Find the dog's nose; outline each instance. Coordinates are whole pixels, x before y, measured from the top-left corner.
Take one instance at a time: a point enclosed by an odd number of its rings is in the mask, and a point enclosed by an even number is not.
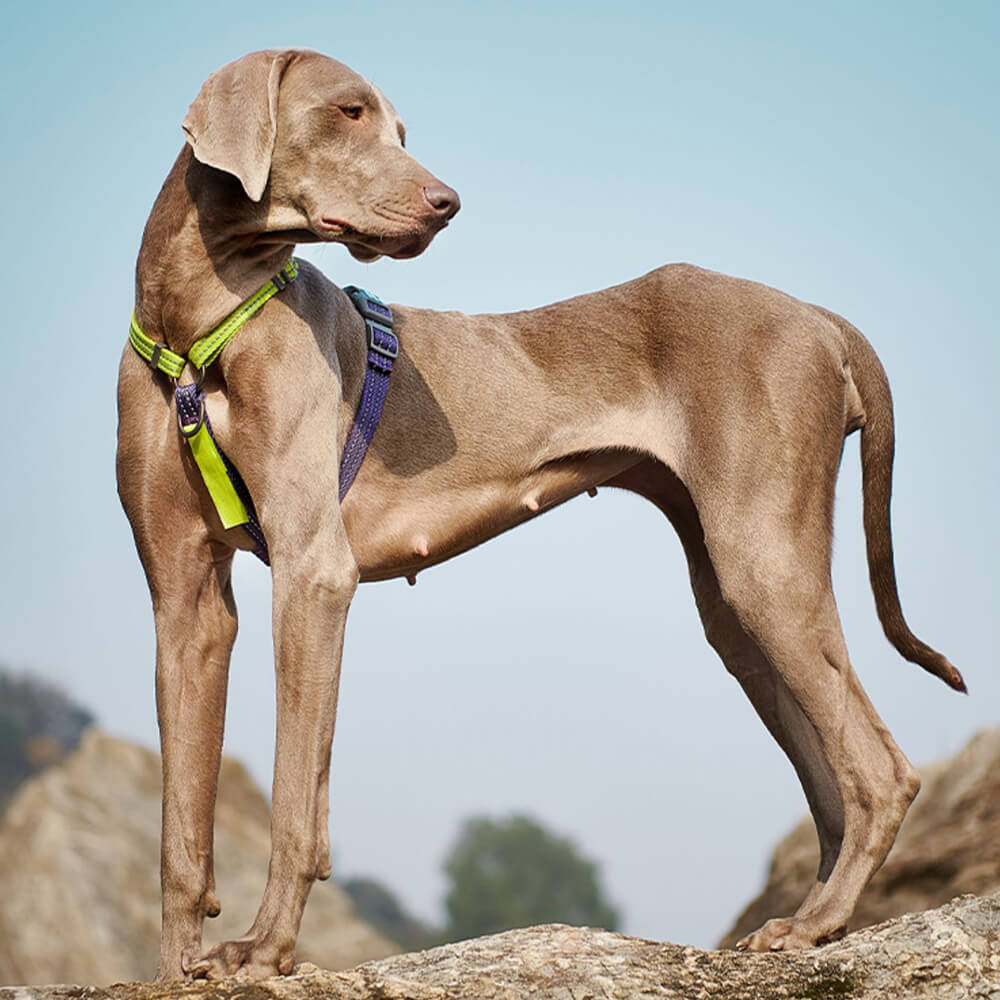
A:
[[[459,210],[461,206],[460,200],[456,191],[439,181],[435,180],[423,188],[425,198],[436,214],[446,221],[451,219]]]

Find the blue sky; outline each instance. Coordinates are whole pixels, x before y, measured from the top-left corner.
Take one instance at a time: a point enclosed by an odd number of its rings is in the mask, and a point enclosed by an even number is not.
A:
[[[997,656],[997,204],[1000,9],[993,3],[682,4],[301,2],[288,9],[254,2],[167,6],[38,3],[10,9],[0,41],[5,217],[0,252],[4,281],[0,521],[7,527],[0,585],[0,661],[37,670],[68,687],[111,731],[155,746],[152,621],[144,581],[114,489],[114,385],[132,297],[134,259],[149,207],[182,142],[180,122],[205,75],[248,50],[292,44],[324,50],[378,83],[405,118],[410,151],[462,194],[463,212],[421,259],[363,266],[336,247],[305,250],[337,283],[362,283],[387,300],[473,312],[524,308],[627,279],[668,261],[684,260],[762,281],[845,314],[875,343],[893,383],[898,429],[894,524],[901,593],[911,626],[964,670],[972,694],[962,699],[899,658],[880,636],[867,583],[859,513],[856,438],[847,445],[839,493],[835,585],[856,670],[905,751],[918,762],[952,751],[1000,714]],[[527,809],[596,856],[634,934],[710,945],[758,886],[772,842],[805,807],[791,771],[701,636],[678,543],[655,509],[603,490],[426,575],[414,589],[399,581],[362,588],[351,615],[334,763],[332,828],[336,871],[381,877],[422,914],[434,916],[441,891],[439,861],[464,814]],[[242,621],[232,678],[227,747],[268,784],[273,708],[268,574],[241,556],[235,574]]]

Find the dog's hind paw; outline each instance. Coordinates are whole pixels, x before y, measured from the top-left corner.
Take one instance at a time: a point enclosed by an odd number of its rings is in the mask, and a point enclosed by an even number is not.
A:
[[[815,929],[806,920],[793,918],[780,918],[767,921],[761,928],[740,940],[736,946],[739,950],[756,952],[794,950],[813,947],[825,940],[832,940],[833,934],[817,934]]]

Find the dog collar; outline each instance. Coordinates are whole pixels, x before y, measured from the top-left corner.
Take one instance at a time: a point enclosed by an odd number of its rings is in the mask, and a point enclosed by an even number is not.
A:
[[[298,262],[292,257],[284,268],[240,305],[219,324],[193,344],[186,357],[170,350],[166,344],[158,343],[143,332],[133,310],[130,321],[129,340],[134,349],[153,368],[162,372],[175,380],[179,378],[188,362],[201,371],[212,363],[244,324],[272,297],[282,290],[298,276]]]

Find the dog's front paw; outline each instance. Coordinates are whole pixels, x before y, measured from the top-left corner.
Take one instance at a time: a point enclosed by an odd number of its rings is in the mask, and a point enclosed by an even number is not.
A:
[[[211,948],[200,957],[184,961],[185,978],[217,980],[235,976],[242,979],[257,980],[291,973],[294,966],[294,955],[291,949],[280,949],[264,939],[251,936],[223,942]]]

